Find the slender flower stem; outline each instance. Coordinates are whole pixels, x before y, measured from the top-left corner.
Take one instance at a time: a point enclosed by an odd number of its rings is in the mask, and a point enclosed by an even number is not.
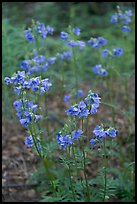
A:
[[[103,200],[104,202],[106,198],[106,194],[107,182],[107,165],[106,152],[106,142],[105,137],[103,141],[104,151],[104,195]]]
[[[75,191],[74,190],[71,178],[71,170],[70,163],[68,163],[69,170],[68,168],[69,175],[70,185],[72,192],[73,200],[76,201]],[[71,158],[70,153],[70,146],[69,149],[68,154],[69,158]]]
[[[77,177],[79,177],[79,174],[77,162],[75,152],[75,148],[73,144],[72,145],[72,150],[73,156],[75,163],[77,173]]]
[[[90,200],[90,196],[88,182],[86,172],[86,158],[84,148],[84,144],[83,141],[81,146],[82,148],[83,156],[84,162],[83,160],[84,168],[84,175],[86,183],[87,194],[87,198],[89,202]],[[82,118],[82,131],[84,129],[83,124],[84,126],[83,116]]]
[[[73,68],[74,66],[73,70],[74,68],[75,81],[76,95],[76,103],[78,100],[78,95],[77,97],[78,91],[78,68],[77,70],[78,67],[76,61],[75,46],[73,49],[72,47],[73,59]]]
[[[48,114],[48,99],[47,94],[46,92],[45,99],[45,103],[46,117],[46,124],[47,134],[49,137],[49,127]]]

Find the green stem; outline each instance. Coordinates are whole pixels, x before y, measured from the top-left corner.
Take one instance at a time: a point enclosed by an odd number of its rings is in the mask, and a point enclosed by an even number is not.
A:
[[[103,200],[104,202],[106,198],[106,194],[107,182],[107,165],[106,152],[106,142],[105,137],[103,141],[104,151],[104,195]]]
[[[87,198],[89,202],[90,200],[90,196],[88,182],[86,172],[86,158],[84,148],[84,144],[83,141],[81,146],[82,148],[83,156],[84,162],[83,160],[84,164],[83,162],[84,166],[84,170],[83,168],[84,172],[84,175],[86,183],[87,194]],[[83,124],[84,126],[83,118],[82,116],[82,131],[84,129]]]
[[[47,94],[46,92],[45,99],[45,105],[46,115],[45,113],[46,117],[46,126],[47,132],[47,136],[49,136],[49,127],[48,114],[48,101],[47,97],[48,99]]]
[[[73,200],[76,201],[75,191],[74,190],[71,178],[71,170],[70,163],[68,163],[69,170],[68,168],[69,175],[70,185],[72,192]],[[69,152],[68,155],[69,153],[69,158],[71,158],[70,153],[70,146],[69,148]]]
[[[75,81],[76,95],[76,103],[78,100],[78,94],[77,96],[78,92],[78,68],[77,70],[78,67],[76,61],[75,48],[72,49],[73,57],[73,68],[74,66],[73,70],[74,68]]]
[[[75,164],[77,171],[77,177],[79,177],[79,173],[77,163],[75,152],[75,148],[73,144],[72,145],[72,150],[73,156],[75,163]]]

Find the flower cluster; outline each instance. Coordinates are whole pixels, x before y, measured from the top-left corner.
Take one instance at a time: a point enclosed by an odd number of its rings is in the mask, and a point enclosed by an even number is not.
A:
[[[114,49],[111,51],[107,49],[104,49],[102,52],[102,56],[103,58],[107,58],[109,54],[111,56],[116,56],[121,57],[119,56],[123,55],[123,49],[121,48],[117,48],[115,49]]]
[[[60,131],[56,137],[56,139],[59,145],[60,145],[60,149],[64,149],[64,151],[67,147],[68,146],[72,145],[74,142],[74,141],[79,139],[83,132],[81,129],[77,129],[79,130],[75,130],[71,132],[73,133],[69,134],[64,134],[61,132]]]
[[[28,89],[32,89],[30,90],[37,92],[35,93],[41,94],[49,90],[49,88],[53,85],[49,82],[49,78],[41,79],[40,75],[39,77],[32,78],[28,78],[30,77],[26,74],[25,75],[25,71],[18,71],[16,74],[15,72],[11,78],[9,77],[5,77],[5,81],[8,86],[8,84],[12,84],[16,85],[14,87],[14,91],[19,95],[21,94],[23,90]]]
[[[28,75],[35,73],[39,73],[43,71],[47,71],[47,69],[49,66],[50,65],[54,64],[56,59],[56,57],[49,57],[47,60],[46,57],[43,55],[39,55],[39,57],[36,53],[34,57],[35,58],[33,58],[30,60],[23,60],[20,64],[21,69],[25,70]]]
[[[17,114],[15,114],[19,117],[20,121],[20,122],[24,127],[29,128],[30,123],[32,122],[36,122],[41,118],[43,117],[41,115],[37,115],[36,113],[38,106],[32,103],[34,102],[30,101],[29,101],[25,99],[19,99],[21,100],[14,101],[14,103],[13,104],[17,111]]]
[[[94,130],[93,132],[95,136],[94,137],[94,138],[90,140],[90,144],[94,146],[96,143],[100,141],[100,139],[105,138],[108,136],[113,137],[111,138],[115,138],[118,132],[118,130],[113,129],[115,128],[110,127],[106,129],[104,129],[103,125],[97,125]]]
[[[54,28],[53,28],[49,26],[45,27],[44,23],[40,22],[36,22],[35,24],[35,21],[32,27],[33,28],[30,28],[26,30],[24,30],[24,33],[26,38],[29,42],[33,42],[37,40],[35,39],[39,36],[43,39],[45,39],[47,37],[47,33],[48,34],[52,35],[54,31]]]
[[[88,39],[88,44],[94,48],[100,48],[108,42],[108,40],[102,37],[99,37],[95,38],[91,37],[89,41]]]
[[[93,72],[98,75],[105,76],[109,75],[108,74],[108,73],[103,67],[102,69],[102,64],[98,64],[93,67],[92,68]]]
[[[85,47],[85,42],[80,40],[73,40],[70,34],[66,33],[67,32],[62,31],[60,34],[62,40],[67,42],[67,45],[73,48],[73,47],[78,46],[80,50],[84,48],[82,47]],[[76,27],[73,29],[73,33],[78,36],[80,35],[80,29],[77,27]]]
[[[128,27],[129,22],[130,24],[131,22],[132,21],[130,17],[132,16],[132,12],[131,10],[127,10],[124,12],[121,11],[119,5],[117,8],[117,13],[113,14],[111,17],[110,21],[113,23],[118,23],[119,21],[123,24],[122,28],[122,32],[129,32],[131,29],[129,25]]]
[[[63,60],[66,59],[70,59],[72,55],[72,51],[69,50],[62,53],[63,54],[58,54],[59,58],[59,59]]]
[[[99,94],[94,93],[90,90],[87,97],[78,104],[75,104],[72,106],[66,111],[68,116],[70,115],[75,116],[77,116],[79,118],[83,117],[87,117],[90,114],[94,114],[96,113],[99,106],[100,100],[101,98],[97,95]]]

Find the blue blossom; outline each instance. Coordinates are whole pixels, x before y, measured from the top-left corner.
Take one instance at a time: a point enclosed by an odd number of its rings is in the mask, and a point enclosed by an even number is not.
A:
[[[111,18],[110,22],[111,21],[113,23],[117,23],[118,21],[117,15],[112,15]]]
[[[108,74],[108,73],[105,69],[101,69],[100,71],[102,76],[107,76]]]
[[[90,142],[90,144],[94,146],[96,144],[96,140],[95,139],[91,139]]]
[[[13,104],[16,109],[20,109],[22,106],[22,101],[20,100],[16,101],[15,100]]]
[[[80,100],[79,107],[78,105],[79,109],[78,118],[85,117],[87,117],[89,115],[89,111],[86,107],[86,105],[83,100],[81,102]]]
[[[28,128],[30,123],[30,120],[26,118],[27,119],[22,118],[21,120],[20,118],[20,122],[24,127]]]
[[[108,74],[108,73],[103,67],[102,69],[102,64],[98,64],[93,67],[92,68],[93,72],[98,75],[107,76]]]
[[[97,39],[98,41],[99,47],[101,47],[107,43],[108,41],[108,40],[102,37],[98,37]]]
[[[83,90],[79,89],[77,94],[78,98],[82,98],[81,97],[83,94]]]
[[[74,47],[78,45],[77,41],[69,41],[68,44],[70,47]]]
[[[83,135],[83,131],[80,129],[76,130],[72,135],[72,139],[74,140],[78,140],[80,137],[82,133]]]
[[[22,87],[20,86],[18,87],[14,87],[14,91],[19,95],[21,94],[21,91]]]
[[[77,27],[76,26],[73,30],[73,31],[78,37],[80,34],[80,29]]]
[[[132,29],[128,26],[123,26],[122,28],[122,32],[128,32]]]
[[[64,151],[67,147],[68,146],[72,144],[73,144],[73,142],[71,138],[67,135],[62,135],[60,131],[56,137],[56,139],[60,146],[60,149],[64,149]]]
[[[119,11],[117,16],[120,20],[121,19],[123,18],[123,14],[120,12]]]
[[[70,96],[69,95],[65,95],[64,98],[64,102],[66,103],[70,103]]]
[[[20,67],[26,71],[26,70],[30,68],[31,62],[30,60],[24,60],[20,63]]]
[[[96,114],[98,109],[98,106],[94,105],[96,104],[93,104],[90,111],[90,114]]]
[[[32,147],[34,144],[33,138],[31,134],[30,136],[28,136],[25,140],[25,142],[24,142],[27,147]]]
[[[54,31],[54,28],[53,28],[49,26],[47,26],[47,33],[51,34],[52,35]]]
[[[80,111],[78,105],[79,104],[76,104],[72,106],[66,111],[68,116],[70,115],[75,116],[77,116],[78,115]]]
[[[24,32],[26,39],[30,42],[34,42],[35,40],[35,39],[31,31],[32,30],[24,30]]]
[[[31,135],[27,137],[24,142],[25,144],[28,148],[32,148],[34,145],[34,141],[32,135]],[[37,138],[37,146],[39,151],[43,150],[42,149],[41,143],[40,142],[40,138]]]
[[[38,120],[42,118],[42,115],[35,115],[34,118],[34,122],[38,122]]]
[[[47,71],[49,64],[47,63],[46,63],[42,66],[41,71]],[[50,61],[50,65],[51,63],[54,64],[53,60],[50,60]]]
[[[116,130],[113,128],[112,127],[108,128],[104,128],[103,125],[97,125],[93,131],[94,135],[94,139],[93,137],[90,141],[91,145],[93,145],[93,146],[102,139],[107,138],[105,137],[109,136],[113,138],[115,138],[118,132],[118,130]]]
[[[52,83],[50,83],[48,78],[46,78],[40,81],[43,83],[41,85],[45,88],[45,92],[46,90],[47,92],[52,85]]]
[[[111,128],[106,131],[107,135],[109,135],[109,136],[114,138],[114,136],[115,138],[118,132],[119,131]]]
[[[91,114],[95,114],[97,111],[100,103],[100,99],[102,99],[97,95],[99,94],[94,93],[90,90],[87,97],[85,99],[86,104],[88,107],[90,115]]]
[[[123,54],[123,49],[122,48],[118,48],[113,50],[113,54],[119,57]]]
[[[63,40],[67,40],[68,38],[68,34],[66,32],[62,31],[61,34],[62,41]]]
[[[104,49],[102,52],[102,57],[107,58],[109,53],[108,49]]]
[[[104,127],[102,127],[98,125],[97,125],[94,130],[93,132],[97,138],[105,138],[106,136],[106,131],[102,128]]]
[[[40,22],[36,29],[38,33],[41,33],[45,31],[46,29],[44,23],[41,22],[41,24]]]
[[[92,46],[94,48],[100,48],[108,42],[108,40],[102,37],[99,37],[95,38],[91,37],[89,41],[88,39],[88,44]]]
[[[6,84],[8,85],[13,83],[12,82],[11,78],[7,77],[4,78]]]
[[[50,57],[48,60],[48,61],[50,64],[54,64],[56,59],[55,57]]]
[[[70,59],[72,55],[72,52],[70,50],[65,52],[61,54],[60,55],[60,59],[62,60],[66,59]]]
[[[125,15],[122,20],[123,24],[129,24],[131,22],[131,18],[130,17]]]
[[[38,55],[40,56],[35,56],[33,60],[34,60],[36,64],[41,64],[39,63],[45,62],[46,58],[44,55]]]
[[[84,46],[85,48],[85,42],[83,41],[77,41],[78,46],[79,44],[79,49],[83,49]]]
[[[127,10],[126,12],[125,10],[125,15],[130,17],[131,15],[132,17],[132,10]]]

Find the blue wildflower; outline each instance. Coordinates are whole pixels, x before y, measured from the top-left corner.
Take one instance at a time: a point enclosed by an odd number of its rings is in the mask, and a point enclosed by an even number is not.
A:
[[[79,104],[76,104],[72,106],[66,111],[68,116],[70,115],[75,116],[77,116],[78,115],[80,111],[78,105]]]
[[[62,31],[61,34],[62,41],[63,40],[67,40],[68,38],[68,34],[66,32]]]
[[[70,96],[69,95],[65,95],[64,98],[64,102],[66,103],[70,103]]]
[[[122,28],[122,32],[128,32],[132,29],[128,26],[123,26]]]
[[[78,45],[77,41],[69,41],[68,44],[70,47],[74,47]]]
[[[74,140],[78,140],[80,137],[82,133],[83,135],[83,131],[80,129],[76,130],[72,135],[72,139]]]
[[[122,20],[123,22],[123,24],[129,24],[131,22],[131,18],[130,17],[125,15]]]
[[[105,44],[109,41],[108,40],[102,37],[95,38],[91,37],[89,41],[88,39],[88,44],[92,46],[94,48],[100,48]]]
[[[119,57],[123,54],[123,49],[122,48],[118,48],[113,50],[113,54]]]
[[[20,67],[25,70],[29,69],[31,64],[31,61],[29,60],[25,60],[20,63]]]
[[[116,136],[118,132],[119,131],[111,128],[106,131],[106,132],[109,136],[115,138],[113,137],[117,137]]]
[[[78,37],[80,34],[80,29],[77,27],[76,26],[73,30],[73,31]]]
[[[56,59],[55,57],[50,57],[48,60],[48,61],[50,64],[54,64]]]
[[[30,136],[28,136],[25,140],[25,142],[24,142],[27,147],[32,147],[34,144],[33,138],[31,134]]]
[[[96,143],[95,139],[91,139],[90,142],[90,144],[94,146]]]
[[[83,94],[83,90],[79,89],[77,94],[78,98],[82,98],[81,97]]]
[[[102,125],[101,126],[97,125],[94,130],[93,133],[95,134],[94,138],[90,140],[91,145],[93,145],[94,146],[97,142],[98,141],[101,139],[106,138],[107,135],[113,138],[115,138],[117,133],[118,133],[118,130],[116,130],[113,128],[112,127],[108,128],[107,127],[106,131]]]
[[[35,40],[35,39],[31,31],[32,30],[24,30],[24,32],[26,39],[30,42],[34,42]]]
[[[106,131],[102,128],[104,127],[102,127],[98,125],[97,125],[94,130],[93,132],[97,138],[105,138],[106,136]]]
[[[111,18],[110,22],[111,21],[113,23],[117,23],[118,21],[117,15],[112,15]]]
[[[54,31],[54,28],[53,28],[49,26],[47,26],[47,33],[51,34],[52,35]]]
[[[56,137],[56,139],[60,146],[60,149],[64,149],[64,151],[67,147],[68,146],[72,144],[73,144],[73,142],[71,138],[67,135],[62,135],[60,131]]]
[[[85,48],[85,42],[83,41],[77,41],[78,45],[79,45],[79,49],[83,49],[84,46]]]
[[[108,49],[104,49],[102,52],[102,57],[107,58],[109,53]]]
[[[86,105],[83,100],[82,101],[81,100],[79,104],[78,108],[79,106],[79,111],[78,116],[79,118],[83,117],[87,117],[89,115],[89,111],[86,107]]]
[[[70,51],[66,51],[68,52],[65,52],[60,55],[60,59],[62,60],[66,59],[70,59],[72,55],[72,52]]]
[[[8,85],[13,83],[12,82],[11,78],[7,77],[4,78],[6,84]]]
[[[131,15],[132,17],[132,10],[127,10],[126,12],[125,10],[125,15],[130,17]]]

